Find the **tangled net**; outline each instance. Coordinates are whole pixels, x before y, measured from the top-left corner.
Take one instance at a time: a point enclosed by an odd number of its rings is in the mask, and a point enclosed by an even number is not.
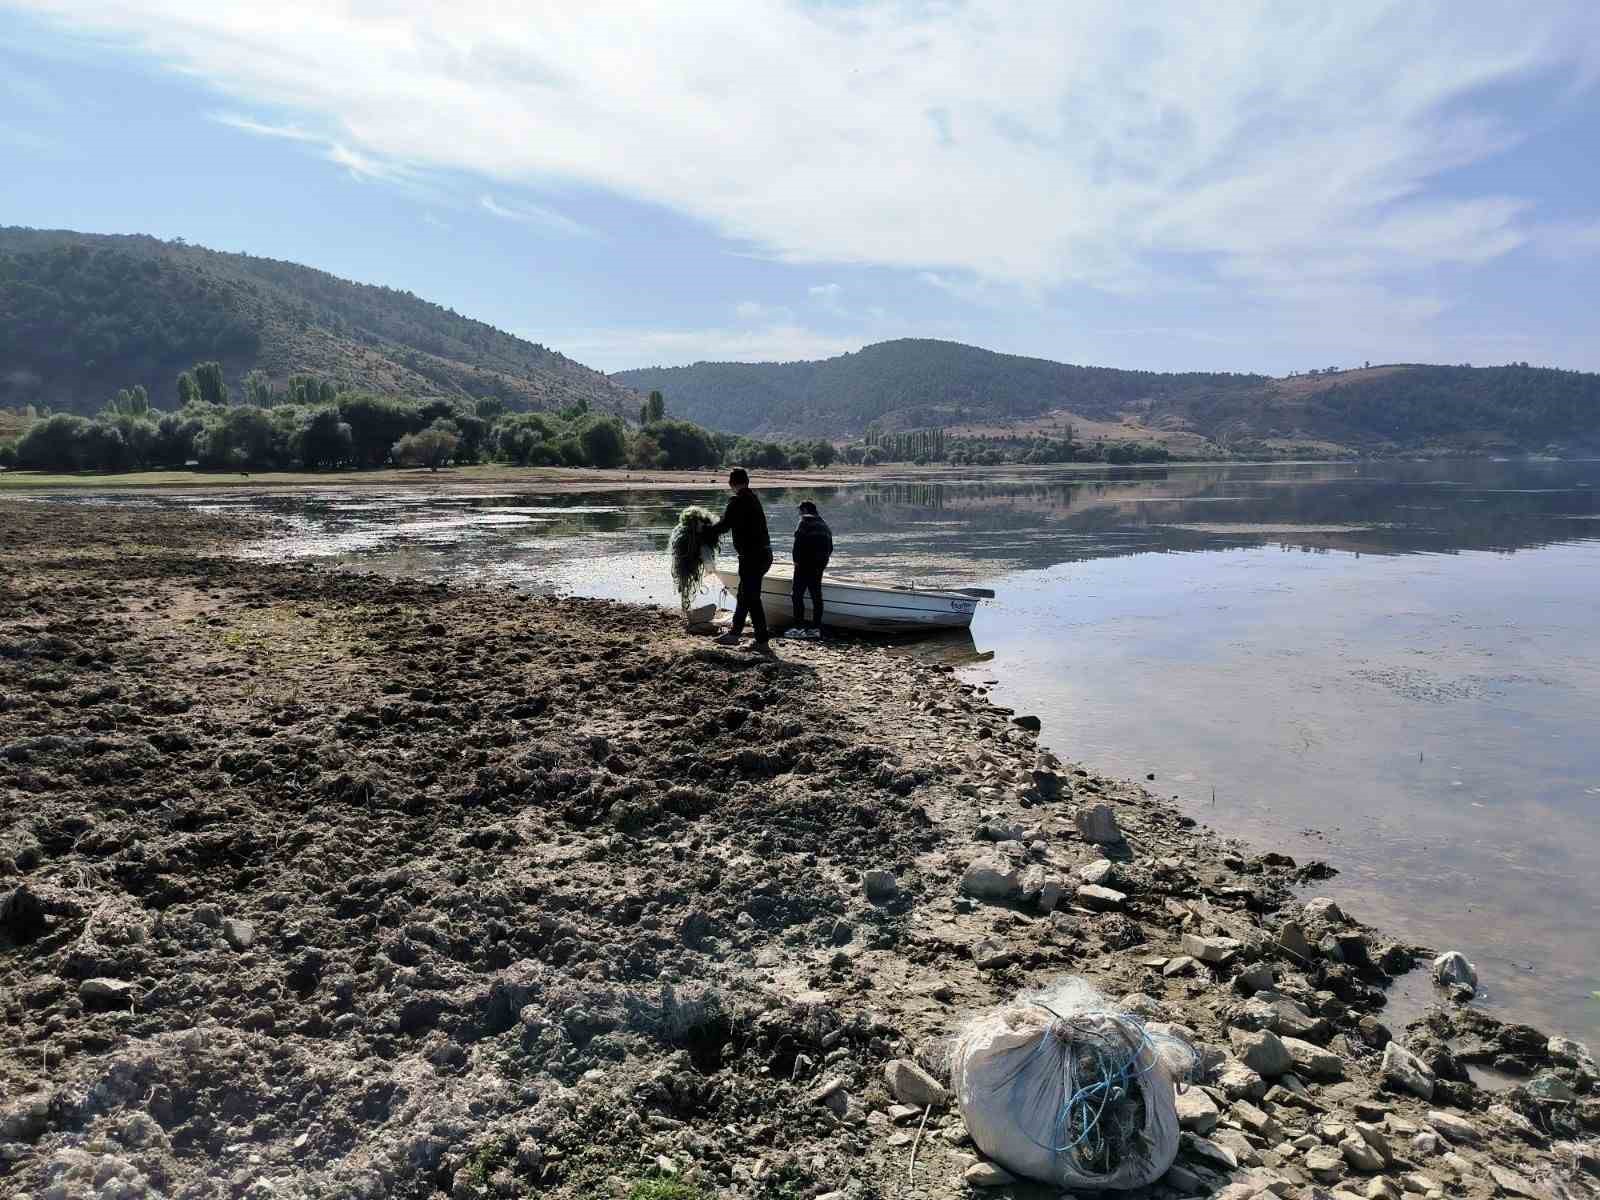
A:
[[[687,612],[701,587],[706,573],[715,563],[714,545],[706,545],[703,539],[704,531],[716,523],[716,516],[701,506],[689,506],[681,512],[669,540],[669,550],[672,578],[679,597],[682,610]]]

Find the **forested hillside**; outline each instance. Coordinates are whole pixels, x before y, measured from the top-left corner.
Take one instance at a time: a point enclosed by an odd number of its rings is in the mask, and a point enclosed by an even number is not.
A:
[[[1099,421],[1136,418],[1140,429],[1181,431],[1211,440],[1218,452],[1292,452],[1296,446],[1368,452],[1432,450],[1557,452],[1600,448],[1600,375],[1514,364],[1496,367],[1395,364],[1274,379],[1261,375],[1151,372],[1077,366],[996,353],[955,343],[909,339],[878,344],[828,360],[785,364],[700,363],[683,368],[630,370],[612,377],[633,387],[662,390],[672,411],[705,425],[760,436],[843,436],[945,426],[1036,433],[1042,423],[1055,426],[1074,417]]]
[[[304,266],[136,236],[108,236],[0,227],[0,406],[41,405],[78,412],[97,411],[119,389],[142,384],[155,399],[169,400],[177,373],[197,360],[217,360],[236,389],[249,372],[259,370],[275,383],[306,373],[364,390],[411,397],[496,398],[517,409],[550,411],[582,399],[599,410],[635,417],[641,399],[616,382],[541,345],[528,342],[402,291],[353,283]]]
[[[861,433],[870,425],[901,429],[960,424],[973,419],[1023,419],[1064,407],[1086,415],[1112,416],[1142,401],[1172,401],[1185,394],[1235,390],[1266,385],[1266,377],[1207,373],[1172,374],[1064,364],[930,339],[903,339],[877,344],[827,360],[792,363],[701,363],[679,368],[650,368],[616,373],[612,378],[636,389],[664,391],[674,411],[691,420],[738,433],[847,435]]]

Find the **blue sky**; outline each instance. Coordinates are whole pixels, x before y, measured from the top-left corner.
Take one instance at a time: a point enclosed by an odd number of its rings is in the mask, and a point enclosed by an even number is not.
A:
[[[743,0],[654,6],[277,0],[270,6],[198,0],[0,0],[0,223],[157,235],[306,263],[350,278],[408,289],[608,370],[697,360],[818,358],[895,336],[939,337],[1067,361],[1129,367],[1275,372],[1364,361],[1529,362],[1600,370],[1600,4],[1443,4],[795,3]]]

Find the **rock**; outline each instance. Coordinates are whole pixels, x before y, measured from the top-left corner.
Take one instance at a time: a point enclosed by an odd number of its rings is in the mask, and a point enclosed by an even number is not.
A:
[[[1007,1186],[1017,1181],[1015,1176],[996,1164],[987,1162],[979,1162],[967,1168],[962,1177],[969,1187],[983,1188]]]
[[[1435,1077],[1433,1071],[1416,1056],[1403,1048],[1399,1043],[1391,1041],[1384,1049],[1381,1070],[1383,1079],[1392,1086],[1427,1100],[1432,1100],[1435,1087]]]
[[[1451,951],[1437,956],[1432,965],[1433,977],[1440,985],[1476,988],[1478,977],[1475,967],[1460,952]]]
[[[1011,718],[1011,724],[1027,732],[1038,733],[1042,731],[1042,721],[1035,715],[1021,715]]]
[[[1400,1187],[1393,1181],[1387,1178],[1379,1177],[1368,1182],[1364,1195],[1369,1200],[1399,1200],[1403,1193]]]
[[[1232,980],[1232,987],[1237,991],[1247,996],[1253,995],[1258,992],[1272,989],[1275,983],[1275,972],[1270,965],[1262,964],[1242,971]]]
[[[1110,806],[1102,803],[1079,810],[1075,819],[1078,832],[1083,839],[1095,844],[1106,845],[1121,844],[1124,840],[1124,836],[1118,825],[1115,815]]]
[[[1255,1032],[1235,1029],[1229,1031],[1230,1042],[1238,1058],[1249,1068],[1265,1079],[1281,1076],[1293,1067],[1293,1058],[1277,1035],[1265,1030]]]
[[[903,1124],[917,1120],[921,1115],[924,1109],[915,1105],[897,1103],[890,1106],[887,1110],[887,1114],[892,1122],[896,1124]]]
[[[1265,1094],[1266,1084],[1260,1075],[1238,1059],[1230,1056],[1224,1060],[1216,1075],[1216,1084],[1230,1100],[1259,1100]]]
[[[1191,1131],[1181,1134],[1180,1152],[1205,1161],[1209,1164],[1228,1171],[1236,1170],[1239,1165],[1238,1156],[1231,1150]]]
[[[1224,965],[1232,960],[1243,948],[1243,944],[1235,939],[1224,937],[1202,937],[1195,934],[1185,933],[1181,940],[1182,952],[1202,962],[1214,965]]]
[[[138,986],[128,982],[109,978],[92,978],[83,981],[78,988],[79,998],[123,1005],[128,1003],[139,993]]]
[[[1274,1117],[1252,1104],[1242,1101],[1237,1101],[1230,1108],[1231,1115],[1247,1130],[1271,1142],[1277,1142],[1282,1137],[1282,1128]]]
[[[1425,1115],[1426,1122],[1438,1133],[1448,1141],[1454,1144],[1471,1144],[1480,1140],[1476,1127],[1466,1120],[1453,1114],[1430,1109]]]
[[[1191,974],[1200,966],[1198,960],[1189,955],[1181,955],[1167,961],[1161,969],[1164,977],[1172,977]]]
[[[961,890],[968,895],[988,899],[1004,899],[1016,893],[1020,884],[1020,873],[1007,857],[994,853],[986,853],[978,856],[970,862],[963,876]]]
[[[746,911],[741,911],[738,915],[735,921],[736,927],[743,930],[747,930],[755,928],[757,923],[751,914]]]
[[[222,925],[223,937],[234,950],[243,950],[249,948],[256,938],[256,931],[252,923],[246,920],[235,918],[226,918]]]
[[[1431,1157],[1440,1153],[1443,1144],[1438,1135],[1428,1131],[1416,1133],[1411,1141],[1412,1150],[1421,1157]]]
[[[1312,950],[1304,928],[1298,922],[1288,921],[1280,927],[1277,940],[1279,947],[1286,951],[1295,959],[1302,962],[1308,961],[1312,955]]]
[[[1282,1042],[1299,1074],[1322,1080],[1334,1080],[1343,1077],[1343,1060],[1335,1053],[1294,1037],[1284,1037]]]
[[[1116,911],[1124,907],[1127,899],[1125,893],[1104,887],[1087,885],[1078,888],[1075,894],[1078,904],[1093,911]]]
[[[1047,914],[1053,912],[1060,903],[1065,893],[1064,885],[1058,880],[1047,878],[1041,887],[1037,903],[1040,911]]]
[[[1183,1195],[1199,1195],[1210,1191],[1209,1184],[1193,1171],[1179,1163],[1174,1163],[1163,1177],[1160,1182],[1168,1188]]]
[[[1487,1114],[1492,1120],[1522,1137],[1534,1142],[1543,1141],[1543,1136],[1533,1124],[1520,1114],[1503,1104],[1493,1104],[1487,1110]]]
[[[894,899],[898,893],[898,887],[895,875],[892,871],[883,869],[873,869],[863,873],[863,886],[866,897],[872,902],[884,902]]]
[[[1220,1119],[1220,1110],[1208,1094],[1200,1088],[1191,1087],[1176,1096],[1175,1102],[1180,1128],[1203,1135],[1215,1128]]]
[[[1076,871],[1077,878],[1083,883],[1092,885],[1109,886],[1115,881],[1117,873],[1116,864],[1110,860],[1101,858],[1082,865]]]
[[[948,1091],[938,1080],[909,1059],[896,1059],[885,1066],[885,1079],[891,1092],[900,1103],[920,1108],[928,1106],[943,1107],[948,1101]]]
[[[1380,1171],[1386,1165],[1381,1155],[1364,1139],[1356,1135],[1351,1135],[1343,1139],[1339,1144],[1339,1151],[1345,1162],[1352,1169],[1369,1173]]]
[[[1344,1173],[1344,1160],[1339,1152],[1331,1148],[1318,1144],[1306,1152],[1304,1162],[1307,1171],[1317,1181],[1327,1183],[1335,1182],[1342,1178]]]
[[[1569,1065],[1579,1065],[1592,1061],[1592,1055],[1585,1044],[1560,1036],[1553,1036],[1548,1039],[1546,1050],[1547,1055],[1556,1062]]]
[[[1488,1173],[1498,1187],[1508,1195],[1527,1198],[1527,1200],[1548,1200],[1549,1193],[1513,1171],[1495,1164],[1489,1164]]]
[[[980,939],[972,945],[972,956],[975,963],[980,969],[997,969],[1011,964],[1016,958],[1016,954],[1002,941],[996,937],[988,936]]]
[[[1314,898],[1304,903],[1303,910],[1307,920],[1314,924],[1329,925],[1342,925],[1347,921],[1347,917],[1336,902],[1328,898]]]
[[[1570,1103],[1579,1099],[1578,1094],[1566,1081],[1551,1071],[1543,1071],[1536,1075],[1524,1085],[1529,1095],[1540,1100]]]
[[[47,930],[47,921],[42,903],[26,884],[21,884],[0,898],[0,927],[14,944],[21,944],[32,940]]]
[[[1440,1184],[1431,1177],[1418,1172],[1411,1172],[1402,1177],[1402,1186],[1406,1192],[1426,1195],[1440,1192]]]
[[[1023,870],[1020,878],[1019,889],[1020,898],[1026,903],[1035,900],[1042,892],[1046,877],[1043,867],[1036,864],[1027,867]]]
[[[1357,1133],[1378,1156],[1384,1166],[1390,1165],[1394,1160],[1393,1152],[1386,1135],[1380,1126],[1369,1122],[1358,1122],[1355,1127]]]

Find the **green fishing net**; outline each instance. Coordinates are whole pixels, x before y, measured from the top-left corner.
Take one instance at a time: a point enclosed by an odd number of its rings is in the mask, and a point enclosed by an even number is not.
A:
[[[700,589],[705,576],[714,564],[714,546],[704,544],[704,532],[718,521],[716,515],[701,506],[689,506],[681,512],[669,540],[672,578],[683,610],[687,612]]]

